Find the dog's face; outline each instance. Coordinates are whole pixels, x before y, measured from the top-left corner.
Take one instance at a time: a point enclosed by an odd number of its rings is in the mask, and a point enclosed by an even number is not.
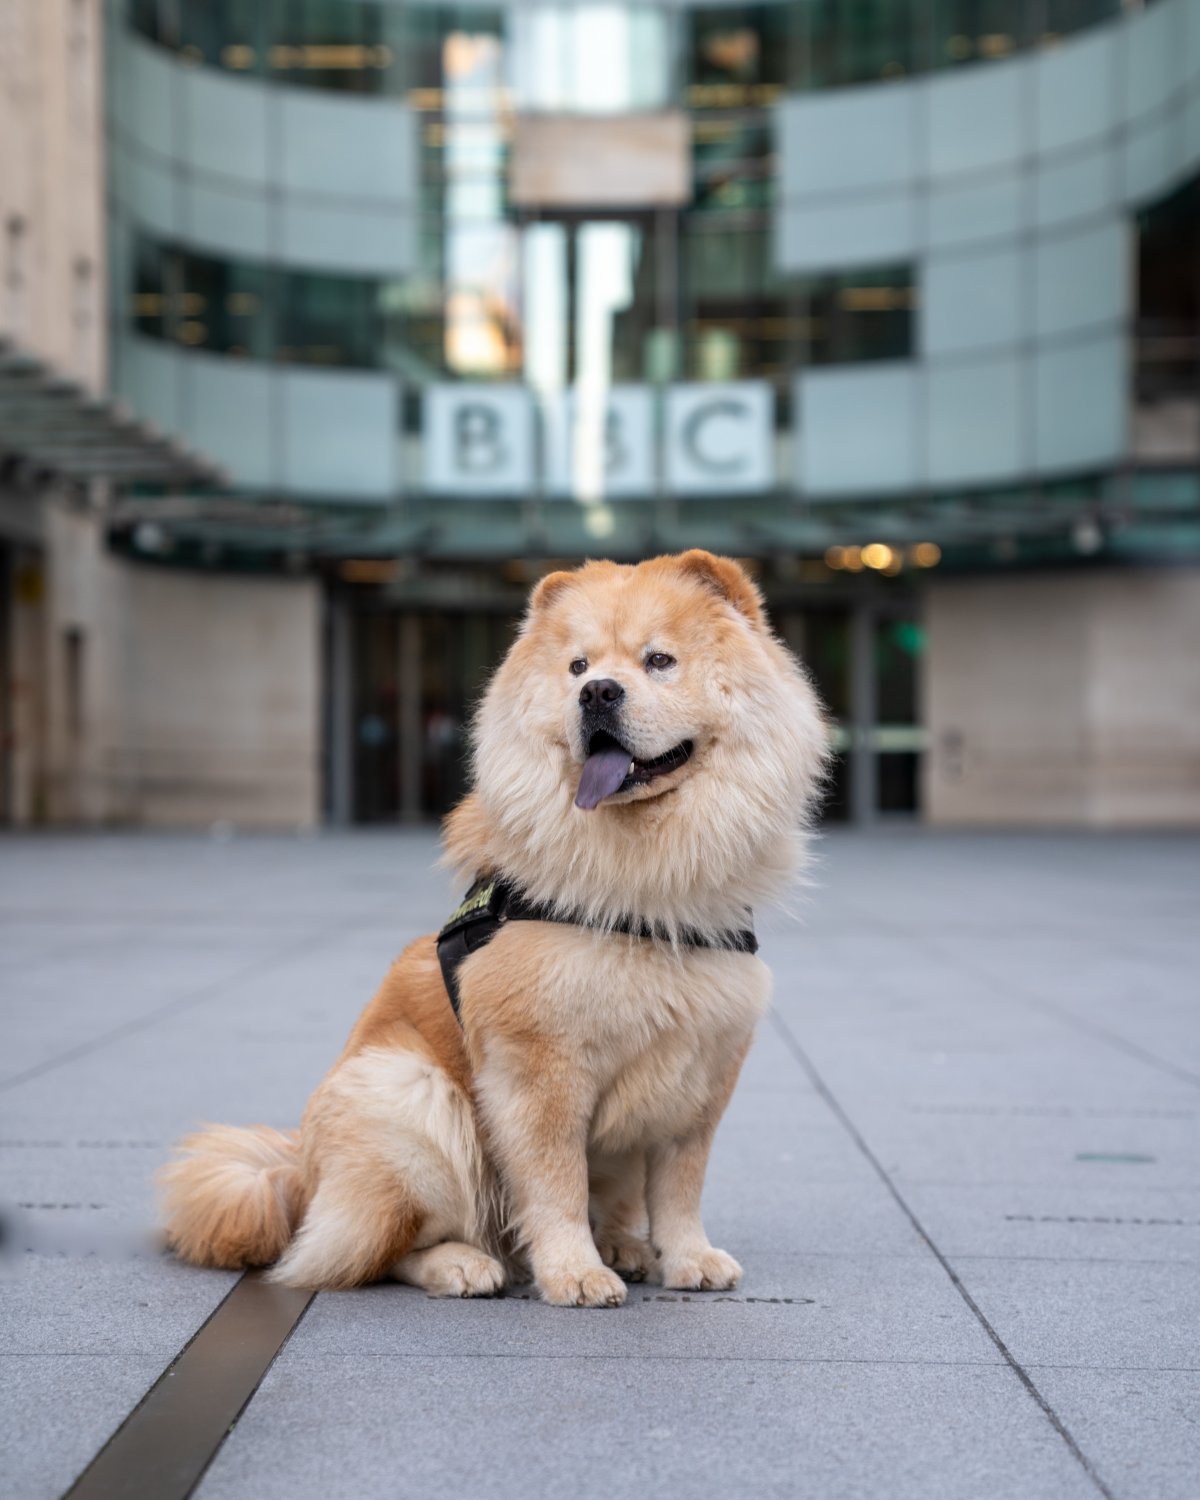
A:
[[[584,811],[665,796],[703,769],[706,750],[721,726],[725,709],[716,662],[725,623],[718,603],[698,600],[693,590],[667,574],[658,578],[596,579],[558,584],[542,603],[547,618],[539,633],[540,649],[554,652],[561,670],[535,673],[533,689],[545,705],[548,731],[568,750],[567,778],[576,780],[574,806]]]
[[[600,563],[546,577],[535,589],[521,634],[489,688],[476,725],[476,787],[489,811],[507,832],[570,883],[577,876],[604,884],[610,874],[638,885],[667,879],[663,861],[683,861],[694,883],[728,876],[727,864],[754,858],[774,836],[791,836],[803,819],[824,763],[825,739],[819,708],[803,671],[768,631],[757,590],[737,564],[701,551],[629,566]]]

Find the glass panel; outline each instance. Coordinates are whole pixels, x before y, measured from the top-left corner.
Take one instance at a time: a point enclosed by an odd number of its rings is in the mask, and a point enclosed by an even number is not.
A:
[[[333,90],[366,93],[384,92],[389,86],[388,74],[398,67],[395,49],[388,42],[390,6],[348,3],[344,0],[274,0],[271,42],[268,57],[271,74],[286,82],[308,84]]]
[[[801,85],[809,89],[902,77],[919,69],[918,20],[924,7],[884,0],[814,0],[804,8],[806,27],[801,49]]]
[[[1121,14],[1121,0],[795,0],[791,3],[675,7],[608,3],[512,3],[505,8],[387,3],[378,0],[130,0],[129,23],[139,33],[200,63],[336,91],[424,94],[424,108],[442,87],[442,47],[448,37],[485,31],[512,42],[511,86],[523,108],[593,111],[659,108],[676,98],[674,36],[679,28],[687,101],[693,109],[764,107],[785,88],[816,89],[905,77],[925,70],[1003,58],[1028,45],[1047,44]]]
[[[554,389],[575,379],[587,339],[596,343],[602,323],[610,382],[677,379],[675,292],[659,282],[659,268],[675,264],[675,219],[667,216],[569,226],[547,222],[519,230],[504,220],[455,221],[436,217],[423,221],[421,273],[401,281],[292,271],[256,262],[217,259],[137,238],[132,263],[130,318],[140,332],[215,351],[287,362],[395,369],[413,379],[429,380],[449,371],[473,378],[503,378],[523,369],[531,384]],[[797,365],[911,358],[915,296],[910,267],[895,267],[789,282],[773,273],[767,232],[761,222],[697,216],[682,239],[684,366],[689,378],[708,380],[781,377]]]
[[[157,338],[167,338],[168,323],[166,257],[163,248],[139,236],[135,243],[132,258],[132,285],[130,305],[130,316],[134,328],[137,332]]]
[[[1137,217],[1137,345],[1136,390],[1139,401],[1154,401],[1177,395],[1195,400],[1200,386],[1200,177],[1158,205]]]
[[[843,609],[808,613],[805,617],[803,636],[803,658],[821,698],[836,726],[847,721],[851,712],[849,630],[848,615]],[[850,795],[850,767],[848,755],[839,751],[829,768],[826,795],[822,808],[823,817],[832,822],[844,821],[849,817]]]
[[[1122,0],[1041,0],[1044,7],[1044,29],[1039,40],[1048,43],[1056,41],[1062,37],[1118,16],[1122,10]]]
[[[920,756],[912,752],[881,753],[877,758],[878,811],[882,813],[915,813],[919,811]]]
[[[641,327],[653,317],[653,289],[642,282],[642,292],[649,290],[651,296],[641,298],[640,319],[629,315],[634,305],[639,266],[644,264],[641,232],[626,222],[583,224],[578,231],[576,254],[577,278],[575,317],[576,383],[587,391],[600,390],[617,381],[635,379],[640,372]]]
[[[509,9],[507,29],[511,44],[512,85],[517,107],[531,111],[594,113],[661,108],[670,101],[670,63],[668,15],[658,8],[612,4],[514,5]]]
[[[770,4],[764,5],[702,7],[686,12],[688,81],[687,102],[693,109],[761,107],[775,101],[788,81],[789,50],[793,47],[799,13],[794,5]]]
[[[392,821],[399,815],[398,678],[398,627],[395,615],[382,613],[356,613],[354,617],[353,658],[354,687],[353,754],[354,815],[357,822]]]
[[[266,46],[267,9],[255,0],[220,0],[216,5],[209,0],[178,0],[180,50],[184,56],[196,62],[217,65],[237,72],[258,72],[262,70]]]
[[[934,43],[931,61],[934,68],[1004,59],[1027,43],[1025,16],[1026,6],[1009,0],[934,0]]]
[[[370,366],[379,363],[380,341],[376,284],[372,281],[315,274],[287,273],[280,276],[279,337],[274,356],[280,361],[330,365]]]
[[[878,725],[888,727],[912,727],[918,722],[917,703],[917,681],[920,662],[926,646],[925,632],[920,625],[913,619],[883,619],[878,622],[876,629],[876,671],[878,690],[876,717]]]
[[[885,619],[877,621],[875,636],[875,661],[877,688],[876,721],[882,730],[914,728],[918,721],[917,696],[919,671],[926,644],[925,632],[919,623],[911,618]],[[918,810],[920,757],[912,751],[891,751],[877,755],[878,811],[912,813]]]
[[[807,338],[807,363],[818,365],[912,358],[914,351],[914,315],[916,295],[911,266],[894,266],[804,279],[799,285],[799,297],[806,308]]]
[[[566,227],[559,223],[539,223],[527,227],[523,233],[522,260],[522,312],[524,339],[524,377],[527,383],[542,393],[559,391],[568,384],[570,332],[569,328],[568,243]]]

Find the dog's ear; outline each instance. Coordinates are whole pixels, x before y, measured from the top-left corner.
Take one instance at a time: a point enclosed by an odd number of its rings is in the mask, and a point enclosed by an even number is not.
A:
[[[742,567],[732,559],[715,555],[700,549],[693,549],[679,555],[674,561],[678,568],[733,605],[756,627],[765,627],[765,619],[761,596],[756,586]]]
[[[528,614],[532,616],[547,607],[562,591],[574,581],[575,574],[568,571],[554,571],[542,577],[532,590],[529,601]]]

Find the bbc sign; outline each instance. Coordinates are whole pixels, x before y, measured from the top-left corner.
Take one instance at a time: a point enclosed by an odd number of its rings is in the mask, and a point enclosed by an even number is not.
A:
[[[551,498],[598,499],[645,497],[661,492],[678,496],[715,496],[763,492],[773,487],[773,390],[767,382],[677,384],[661,390],[645,385],[614,386],[594,393],[579,388],[539,403],[530,390],[516,385],[450,384],[428,386],[424,400],[425,489],[431,494],[476,497],[518,497],[540,492]],[[538,440],[540,406],[542,441]]]

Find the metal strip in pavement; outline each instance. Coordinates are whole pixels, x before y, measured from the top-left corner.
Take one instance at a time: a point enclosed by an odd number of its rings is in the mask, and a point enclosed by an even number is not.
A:
[[[243,1275],[221,1303],[69,1489],[63,1500],[182,1500],[193,1491],[316,1294],[277,1286],[264,1281],[259,1271]]]

